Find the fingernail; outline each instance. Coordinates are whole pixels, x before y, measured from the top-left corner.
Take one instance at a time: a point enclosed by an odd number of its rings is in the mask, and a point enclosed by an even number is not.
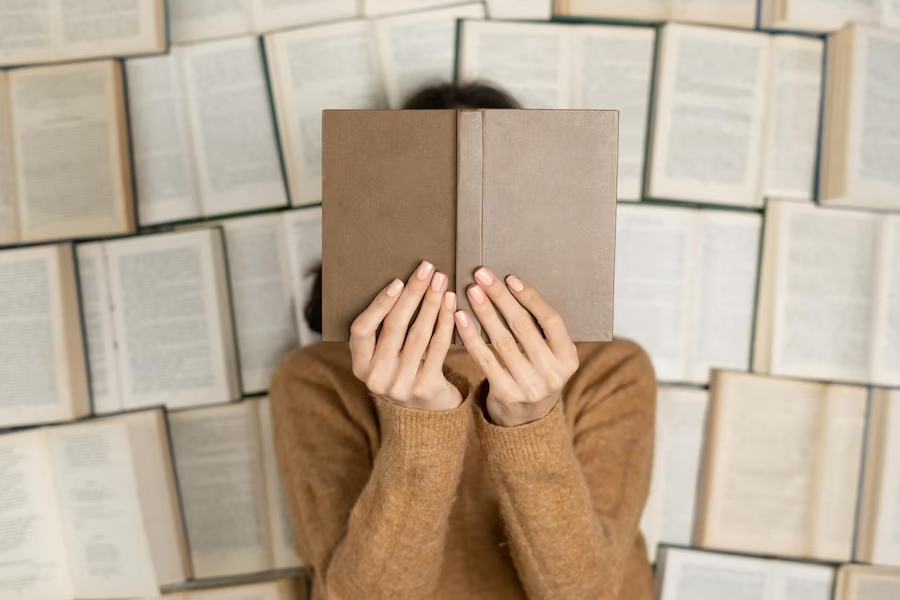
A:
[[[387,288],[387,295],[390,297],[395,297],[399,294],[403,287],[404,283],[396,278]]]
[[[507,285],[515,291],[520,293],[524,289],[524,285],[521,280],[514,276],[515,275],[511,275],[506,278]]]
[[[446,276],[442,273],[438,273],[433,277],[431,286],[433,291],[437,292],[441,291],[446,280]]]
[[[469,321],[468,317],[464,311],[460,311],[455,313],[455,317],[458,325],[461,328],[467,328],[469,325]]]
[[[481,268],[475,272],[475,279],[480,283],[486,286],[491,285],[494,281],[492,274],[485,268]]]
[[[434,268],[432,264],[424,260],[420,265],[417,270],[416,275],[419,280],[424,280],[428,278],[432,272],[433,268]]]
[[[456,305],[456,294],[452,292],[447,292],[444,296],[444,305],[447,310],[451,310],[455,309]]]
[[[485,297],[481,289],[476,286],[472,286],[468,291],[470,297],[475,303],[480,304],[484,303]]]

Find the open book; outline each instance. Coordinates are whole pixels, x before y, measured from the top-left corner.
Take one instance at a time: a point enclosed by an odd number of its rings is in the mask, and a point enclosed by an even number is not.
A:
[[[616,248],[615,331],[617,336],[633,338],[650,353],[660,381],[706,383],[712,367],[743,369],[749,368],[758,258],[762,220],[759,215],[744,212],[622,204],[618,207]]]
[[[641,198],[654,50],[657,35],[652,28],[599,25],[577,25],[464,21],[461,27],[458,72],[460,81],[481,80],[498,85],[510,92],[525,108],[582,109],[611,109],[620,111],[620,129],[618,183],[618,199],[637,200]]]
[[[655,198],[761,207],[763,197],[776,196],[811,200],[815,173],[821,91],[823,44],[819,39],[667,23],[661,30],[657,62],[658,71],[652,120],[646,195]]]
[[[780,375],[893,385],[900,383],[900,217],[825,208],[788,202],[770,201],[768,205],[755,343],[754,370]]]
[[[176,47],[166,56],[130,59],[126,62],[139,217],[141,226],[287,205],[287,197],[259,41],[255,38],[241,38],[227,41]]]
[[[323,109],[354,109],[399,108],[409,95],[423,85],[452,81],[455,57],[457,18],[483,18],[485,9],[480,2],[442,10],[368,21],[360,20],[272,34],[265,37],[267,59],[292,203],[296,205],[316,204],[322,200],[321,118]]]
[[[657,393],[656,434],[651,489],[641,521],[640,528],[646,539],[650,561],[655,563],[658,545],[662,543],[667,544],[690,545],[694,526],[695,503],[709,394],[704,390],[684,387],[660,386]]]
[[[195,576],[199,578],[224,577],[300,566],[302,562],[293,549],[292,526],[276,464],[269,399],[262,398],[233,404],[182,411],[169,414],[176,465],[182,496]]]
[[[191,590],[163,595],[162,600],[304,600],[306,597],[302,579],[281,579],[275,581]]]
[[[869,414],[864,479],[854,558],[858,561],[900,567],[900,530],[897,526],[900,521],[900,485],[896,474],[900,471],[900,390],[877,389],[873,391],[872,405]]]
[[[711,396],[704,452],[703,478],[698,503],[696,537],[697,544],[720,549],[843,561],[851,558],[862,458],[868,388],[788,379],[742,373],[715,371],[711,383]]]
[[[657,568],[657,599],[665,600],[832,600],[832,590],[834,583],[834,568],[826,565],[778,560],[760,557],[718,553],[694,549],[663,547],[660,552]]]
[[[120,65],[113,60],[19,69],[0,73],[0,244],[8,243],[98,236],[126,233],[134,230],[134,219],[125,103]]]
[[[3,400],[0,409],[0,428],[73,420],[90,414],[90,400],[73,251],[71,244],[62,244],[0,251],[0,396]]]
[[[560,16],[655,21],[686,21],[753,29],[756,24],[757,5],[755,0],[632,0],[625,2],[614,0],[556,0],[555,13]]]
[[[120,598],[156,594],[159,587],[184,581],[191,576],[183,525],[179,507],[164,414],[159,409],[71,425],[0,435],[0,486],[4,491],[4,509],[0,518],[5,543],[0,548],[0,585],[6,597],[23,600]]]
[[[35,2],[7,2],[0,5],[0,21],[3,25],[3,34],[0,38],[0,66],[58,62],[82,59],[165,52],[166,48],[165,0],[152,0],[100,2],[56,0],[46,0]]]
[[[802,30],[817,32],[827,32],[834,31],[851,22],[858,22],[896,26],[900,21],[900,5],[894,0],[849,0],[836,2],[832,0],[760,0],[760,26],[767,29]]]
[[[845,565],[839,568],[835,600],[896,600],[900,595],[900,570],[857,565]]]
[[[900,131],[896,126],[900,104],[900,84],[894,76],[900,67],[900,32],[859,25],[851,25],[829,36],[821,165],[819,179],[819,198],[822,203],[885,209],[900,210],[900,175],[896,166],[900,161]]]
[[[232,324],[232,314],[222,233],[218,228],[199,231],[168,233],[81,244],[77,248],[94,409],[99,414],[148,406],[163,405],[174,408],[229,401],[240,397],[239,373]]]
[[[288,352],[299,345],[310,345],[320,340],[321,336],[309,328],[305,315],[305,308],[311,298],[316,270],[321,265],[322,233],[321,209],[316,207],[222,221],[229,258],[228,262],[242,377],[243,391],[248,394],[266,391],[275,368]]]

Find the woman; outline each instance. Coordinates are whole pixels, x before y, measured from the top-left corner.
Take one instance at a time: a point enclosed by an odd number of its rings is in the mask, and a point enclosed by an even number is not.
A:
[[[466,292],[474,314],[456,310],[457,298],[448,290],[448,278],[425,261],[406,281],[391,282],[353,323],[350,344],[322,344],[293,352],[280,366],[271,389],[279,461],[294,521],[297,547],[313,573],[313,600],[400,599],[584,599],[649,600],[653,597],[650,567],[638,525],[648,491],[652,456],[656,380],[646,353],[629,341],[574,345],[558,313],[529,285],[513,275],[502,278],[483,266]],[[407,108],[507,107],[515,104],[503,94],[485,86],[444,86],[424,91],[411,100]],[[454,330],[458,331],[465,348],[451,348]],[[493,350],[481,339],[476,320],[488,334]]]

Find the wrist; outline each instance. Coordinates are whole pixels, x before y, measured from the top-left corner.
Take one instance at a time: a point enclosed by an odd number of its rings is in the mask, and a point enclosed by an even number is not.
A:
[[[538,402],[526,403],[509,403],[496,400],[489,395],[485,404],[487,416],[492,423],[504,427],[514,427],[524,425],[544,418],[551,412],[559,400],[560,394],[558,392]]]

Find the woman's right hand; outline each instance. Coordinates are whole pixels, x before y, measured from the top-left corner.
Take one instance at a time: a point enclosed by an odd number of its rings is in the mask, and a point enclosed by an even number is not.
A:
[[[351,327],[350,344],[353,372],[374,394],[401,405],[431,410],[443,410],[457,408],[463,400],[458,389],[444,377],[443,364],[452,342],[456,304],[456,294],[447,291],[448,279],[444,273],[436,273],[433,265],[424,260],[405,285],[399,280],[395,280],[380,292],[370,305],[356,318]],[[411,329],[410,322],[418,308],[419,312]],[[377,335],[378,329],[383,322],[381,333]]]

